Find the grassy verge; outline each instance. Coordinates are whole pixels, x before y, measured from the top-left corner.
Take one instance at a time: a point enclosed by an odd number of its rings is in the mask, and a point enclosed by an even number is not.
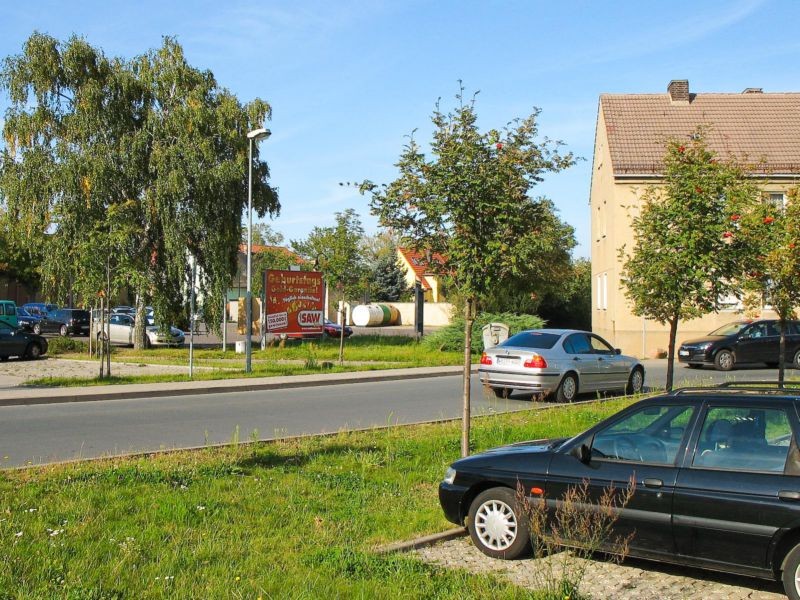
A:
[[[346,341],[345,364],[338,366],[338,341],[331,339],[299,342],[290,340],[284,348],[273,347],[263,350],[254,348],[252,360],[252,374],[244,374],[244,357],[231,351],[223,352],[219,349],[197,349],[194,353],[194,363],[200,370],[195,373],[194,379],[204,380],[310,374],[324,372],[347,372],[397,368],[460,365],[463,356],[458,352],[444,352],[430,349],[405,336],[357,336]],[[173,374],[137,375],[105,379],[56,377],[41,378],[28,381],[26,385],[51,387],[187,381],[189,375],[182,373]],[[112,361],[156,365],[188,365],[188,347],[139,350],[127,348],[113,348]],[[58,354],[58,358],[87,360],[86,352],[65,351]]]
[[[131,459],[120,459],[0,473],[0,597],[7,598],[366,598],[526,598],[535,596],[488,577],[441,569],[421,563],[412,556],[378,556],[370,551],[375,545],[450,528],[438,507],[437,486],[445,468],[459,454],[459,424],[448,423],[258,444]],[[571,435],[629,402],[628,398],[561,409],[485,417],[474,420],[474,446],[479,449],[525,439]]]

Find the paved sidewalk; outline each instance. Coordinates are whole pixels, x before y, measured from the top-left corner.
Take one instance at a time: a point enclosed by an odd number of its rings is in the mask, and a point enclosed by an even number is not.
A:
[[[629,559],[622,566],[600,560],[588,561],[581,591],[593,600],[686,600],[691,599],[716,600],[785,600],[780,583],[715,573],[681,567],[664,566],[654,563]],[[476,549],[467,536],[414,551],[422,560],[445,567],[465,570],[470,572],[492,574],[505,579],[517,586],[532,589],[541,587],[536,575],[548,567],[542,561],[554,559],[526,559],[509,561],[489,558]]]
[[[292,388],[422,378],[457,375],[463,371],[459,366],[407,368],[339,373],[324,373],[308,375],[240,378],[234,379],[187,381],[163,383],[129,384],[60,388],[22,388],[0,389],[0,406],[43,404],[119,399],[145,398],[214,393]]]

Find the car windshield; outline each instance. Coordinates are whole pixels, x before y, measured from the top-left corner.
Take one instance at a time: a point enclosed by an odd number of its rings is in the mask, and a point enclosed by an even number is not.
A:
[[[725,325],[709,333],[708,335],[721,336],[727,336],[737,334],[749,324],[748,322],[733,322]]]
[[[524,331],[512,336],[498,345],[501,347],[507,346],[514,347],[519,347],[539,349],[551,349],[562,335],[534,331]]]

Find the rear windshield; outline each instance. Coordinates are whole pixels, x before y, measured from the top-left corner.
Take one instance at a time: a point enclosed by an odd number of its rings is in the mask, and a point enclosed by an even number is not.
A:
[[[85,310],[65,310],[66,316],[78,319],[89,319],[89,312]]]
[[[708,335],[725,336],[733,335],[739,333],[743,329],[751,323],[745,322],[733,322],[725,325],[709,333]]]
[[[517,333],[498,345],[500,346],[508,346],[541,349],[548,349],[552,348],[561,336],[556,334],[532,331]]]

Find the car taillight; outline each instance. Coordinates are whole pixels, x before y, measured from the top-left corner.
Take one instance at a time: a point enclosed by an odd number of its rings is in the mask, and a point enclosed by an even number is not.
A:
[[[483,353],[480,360],[480,364],[485,365],[492,365],[492,358],[485,353]]]
[[[546,360],[542,356],[535,354],[528,359],[523,363],[523,366],[529,368],[546,368],[547,364]]]

